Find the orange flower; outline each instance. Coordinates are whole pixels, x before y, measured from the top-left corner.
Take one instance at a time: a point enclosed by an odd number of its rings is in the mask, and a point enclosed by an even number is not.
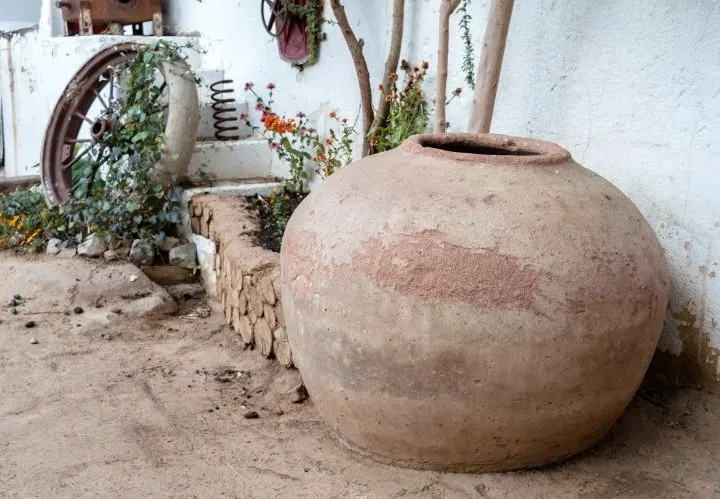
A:
[[[335,118],[337,115],[338,114],[334,111],[332,111],[329,113],[329,117],[331,118]]]

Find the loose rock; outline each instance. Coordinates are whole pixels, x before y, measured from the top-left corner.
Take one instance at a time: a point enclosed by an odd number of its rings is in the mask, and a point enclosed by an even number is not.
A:
[[[134,263],[140,265],[152,265],[155,254],[155,249],[152,243],[145,240],[137,239],[133,241],[129,256],[129,260]]]
[[[91,234],[77,247],[77,254],[84,257],[95,258],[102,256],[108,248],[107,243],[105,239],[95,234]]]
[[[303,403],[309,396],[306,388],[303,384],[299,384],[291,393],[291,402],[297,404]]]
[[[39,343],[39,341],[35,338],[31,338],[30,343],[34,345]]]
[[[178,246],[170,250],[169,255],[169,261],[171,265],[177,266],[190,269],[197,267],[197,249],[195,243],[190,243]]]
[[[259,418],[259,414],[255,411],[251,411],[244,414],[244,418],[249,419],[257,419]]]
[[[174,248],[180,245],[180,240],[176,237],[175,237],[169,236],[171,237],[166,237],[162,242],[160,246],[160,249],[164,251],[169,252]]]
[[[14,315],[18,315],[18,312],[16,308],[12,308],[11,310],[11,314]]]
[[[25,327],[31,329],[29,328],[34,328],[36,325],[37,324],[33,321],[29,321],[25,323]]]
[[[116,251],[114,250],[107,250],[109,251],[105,251],[103,255],[105,260],[109,262],[114,261],[118,259],[118,255]]]
[[[50,255],[55,255],[59,254],[62,250],[62,245],[63,243],[61,239],[53,238],[48,241],[46,249],[46,253]]]
[[[79,315],[84,313],[84,309],[82,307],[78,306],[76,306],[73,310],[74,313],[78,315]]]

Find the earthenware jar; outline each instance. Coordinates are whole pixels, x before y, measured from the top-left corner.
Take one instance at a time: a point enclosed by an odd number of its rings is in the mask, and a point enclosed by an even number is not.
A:
[[[607,180],[577,164],[566,150],[549,142],[497,135],[450,134],[412,137],[394,151],[366,158],[336,173],[310,195],[293,215],[285,234],[281,258],[284,309],[293,356],[318,410],[347,445],[376,458],[411,467],[460,471],[506,470],[547,464],[566,458],[599,442],[625,409],[642,380],[657,344],[668,299],[668,273],[661,246],[636,206]]]

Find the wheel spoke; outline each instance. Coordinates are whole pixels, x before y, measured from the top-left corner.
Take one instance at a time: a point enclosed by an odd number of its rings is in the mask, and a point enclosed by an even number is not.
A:
[[[92,145],[87,148],[81,153],[74,158],[71,162],[61,167],[65,170],[69,169],[89,153],[94,147],[94,145]]]
[[[89,118],[80,112],[78,110],[76,113],[75,111],[75,116],[82,119],[92,126],[93,124],[94,126],[94,121]]]
[[[101,103],[105,109],[106,111],[110,111],[110,109],[108,105],[101,95],[99,91],[95,88],[91,88],[92,92]]]
[[[94,142],[94,140],[92,139],[68,139],[64,141],[67,144],[90,143]]]

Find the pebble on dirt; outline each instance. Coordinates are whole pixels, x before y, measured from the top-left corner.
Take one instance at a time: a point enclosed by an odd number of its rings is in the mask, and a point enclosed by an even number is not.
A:
[[[12,308],[11,310],[11,314],[14,315],[18,315],[18,312],[16,308]]]
[[[39,341],[35,338],[31,338],[30,343],[34,345],[39,343]]]
[[[302,384],[296,387],[291,393],[291,402],[297,404],[303,403],[307,399],[309,395],[305,386]]]
[[[249,411],[244,414],[244,418],[249,419],[257,419],[259,418],[259,414],[255,411]]]
[[[84,309],[82,307],[78,306],[76,306],[73,310],[74,313],[78,315],[79,315],[84,313]]]
[[[25,327],[28,328],[34,328],[36,325],[35,321],[29,321],[25,323]]]

